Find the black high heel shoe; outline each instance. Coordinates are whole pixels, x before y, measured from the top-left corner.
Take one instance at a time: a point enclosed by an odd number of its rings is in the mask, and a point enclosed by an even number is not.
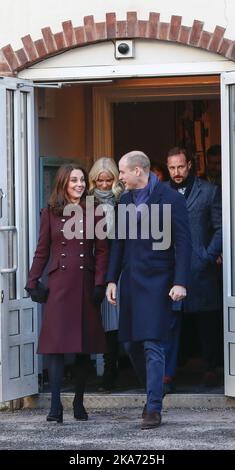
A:
[[[77,420],[83,421],[87,421],[88,419],[88,414],[84,407],[83,403],[79,400],[78,399],[74,399],[73,404],[74,418]]]
[[[55,415],[50,412],[49,413],[46,418],[46,419],[48,422],[52,422],[63,423],[63,407],[61,406],[59,413],[60,414]]]

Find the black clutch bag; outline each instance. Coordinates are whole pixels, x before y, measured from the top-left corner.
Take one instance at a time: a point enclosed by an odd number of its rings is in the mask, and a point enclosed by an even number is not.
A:
[[[29,294],[31,298],[34,302],[41,303],[46,303],[48,297],[49,291],[50,290],[46,287],[44,285],[41,281],[37,281],[37,287],[33,288],[29,288],[25,287],[25,289]]]

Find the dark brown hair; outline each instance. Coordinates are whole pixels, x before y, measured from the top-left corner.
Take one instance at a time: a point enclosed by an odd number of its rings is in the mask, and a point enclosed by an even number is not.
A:
[[[86,188],[81,198],[81,202],[84,200],[87,193],[88,183],[88,179],[86,171],[78,164],[73,163],[69,163],[61,166],[56,174],[55,185],[49,200],[49,206],[53,212],[57,215],[62,215],[65,205],[70,203],[70,201],[67,192],[67,188],[69,181],[71,172],[74,170],[78,170],[82,171],[86,185]]]
[[[191,153],[187,149],[177,146],[175,146],[168,151],[166,161],[168,158],[169,157],[177,155],[182,154],[185,156],[187,162],[192,161],[193,159]]]

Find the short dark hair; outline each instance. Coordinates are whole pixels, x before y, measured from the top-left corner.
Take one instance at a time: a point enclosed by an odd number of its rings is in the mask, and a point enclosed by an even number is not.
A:
[[[166,160],[170,157],[176,155],[182,154],[185,155],[186,161],[188,162],[193,160],[191,153],[186,149],[182,147],[178,146],[175,146],[168,151]]]
[[[136,168],[135,167],[135,166],[139,166],[143,169],[145,173],[148,173],[150,170],[150,161],[147,155],[143,152],[138,150],[133,150],[135,151],[131,151],[123,155],[121,158],[125,158],[127,162],[128,167],[132,169]]]

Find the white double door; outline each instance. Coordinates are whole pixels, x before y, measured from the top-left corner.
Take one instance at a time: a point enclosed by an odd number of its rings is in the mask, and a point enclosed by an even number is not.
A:
[[[0,243],[0,401],[6,401],[38,392],[38,378],[36,348],[37,338],[37,305],[31,301],[24,289],[35,243],[36,221],[35,147],[34,128],[34,101],[33,88],[30,83],[4,77],[0,82]]]

